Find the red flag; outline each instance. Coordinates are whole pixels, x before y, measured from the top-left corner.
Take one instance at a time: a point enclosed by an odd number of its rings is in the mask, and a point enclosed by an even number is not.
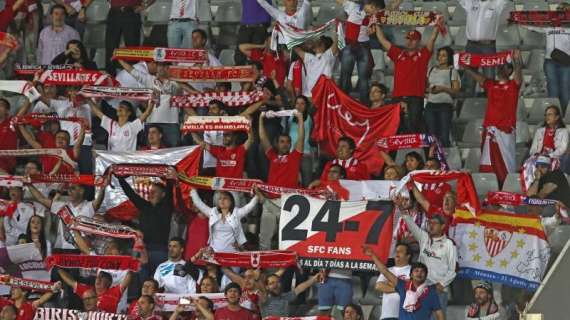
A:
[[[314,117],[315,126],[311,137],[320,144],[321,151],[330,155],[335,155],[337,142],[341,136],[351,137],[356,143],[355,157],[367,165],[369,172],[375,175],[381,171],[383,164],[376,142],[379,138],[394,135],[398,128],[400,120],[400,105],[388,105],[372,110],[356,101],[346,94],[329,78],[321,76],[312,91],[313,101],[317,111]]]

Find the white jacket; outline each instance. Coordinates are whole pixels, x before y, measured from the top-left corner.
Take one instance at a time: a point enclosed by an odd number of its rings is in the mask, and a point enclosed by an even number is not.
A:
[[[569,137],[568,132],[566,128],[558,128],[556,130],[554,140],[555,150],[548,154],[549,157],[554,158],[559,158],[567,151]],[[541,127],[536,130],[534,135],[531,147],[529,153],[532,155],[542,152],[545,130],[545,127]]]
[[[248,213],[254,209],[258,201],[255,195],[248,204],[240,208],[235,207],[232,213],[226,218],[233,231],[234,239],[239,245],[243,245],[247,241],[241,225],[241,219],[247,216]],[[209,235],[208,244],[211,244],[214,236],[213,227],[217,222],[221,220],[222,216],[216,207],[209,207],[201,200],[197,192],[192,188],[191,195],[192,201],[201,212],[208,216],[209,230]],[[223,251],[236,251],[232,248],[226,248],[228,249]]]
[[[449,286],[456,276],[457,250],[453,242],[444,235],[439,238],[431,238],[426,231],[419,228],[410,216],[404,214],[403,218],[413,236],[419,243],[420,250],[419,261],[425,264],[428,269],[427,280],[428,284],[435,284],[440,283],[445,287]]]

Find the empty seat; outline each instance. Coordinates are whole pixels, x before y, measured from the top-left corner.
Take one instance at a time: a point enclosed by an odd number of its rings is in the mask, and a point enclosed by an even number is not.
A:
[[[381,301],[380,294],[376,289],[376,282],[378,278],[376,275],[375,277],[373,277],[369,280],[366,292],[363,298],[360,299],[359,303],[362,305],[374,305],[381,304]]]
[[[519,33],[521,37],[523,45],[523,48],[527,50],[534,49],[544,48],[546,44],[546,38],[544,33],[536,32],[528,29],[524,27],[519,27]]]
[[[353,294],[352,296],[353,302],[358,303],[358,302],[363,296],[362,283],[361,278],[357,276],[353,276],[352,279],[352,286]]]
[[[529,59],[527,67],[530,73],[543,73],[543,66],[545,57],[545,53],[544,50],[536,49],[532,50]]]
[[[384,51],[383,51],[379,49],[371,49],[371,53],[374,63],[374,70],[384,70],[386,66],[386,64],[384,58]]]
[[[493,173],[472,173],[472,176],[477,193],[480,198],[484,198],[489,191],[495,191],[499,190],[498,181],[496,175]]]
[[[226,66],[231,66],[235,65],[234,57],[235,51],[234,49],[223,49],[220,53],[219,59],[222,64]]]
[[[215,17],[215,21],[219,23],[239,23],[241,18],[242,10],[241,3],[237,2],[227,2],[225,3],[221,3],[219,7]]]
[[[83,43],[86,48],[105,48],[105,40],[106,24],[87,24],[85,27],[85,31],[83,37]],[[98,67],[102,67],[99,64]]]
[[[560,107],[560,101],[556,98],[536,98],[533,103],[531,108],[529,111],[528,123],[539,123],[544,121],[544,113],[546,108],[551,105],[555,105]]]
[[[323,24],[327,22],[332,19],[336,18],[342,15],[343,11],[341,7],[339,7],[335,4],[330,3],[332,4],[328,5],[322,5],[316,17],[315,16],[315,20],[314,24],[318,26]]]
[[[550,9],[548,3],[547,3],[543,1],[525,1],[523,4],[522,10],[525,11],[549,11]]]
[[[509,173],[507,176],[503,185],[502,191],[521,193],[521,183],[520,174],[518,173]]]
[[[497,34],[496,45],[498,49],[511,49],[520,45],[521,41],[520,35],[517,27],[513,25],[500,25]]]
[[[469,121],[465,127],[461,141],[458,141],[457,143],[459,147],[480,147],[481,143],[483,128],[483,119],[474,119]]]
[[[548,239],[552,249],[556,253],[560,253],[570,238],[570,225],[558,225],[552,232],[549,236]]]
[[[440,48],[446,46],[451,46],[452,44],[452,38],[450,32],[449,32],[444,36],[441,34],[439,34],[436,40],[435,45],[435,49]],[[429,40],[433,31],[434,27],[425,27],[422,33],[422,42],[425,46]],[[434,58],[436,58],[436,54],[433,54]]]
[[[481,155],[481,149],[479,148],[470,148],[464,151],[466,152],[466,153],[464,169],[465,169],[471,172],[479,172],[479,167]]]
[[[462,6],[458,5],[459,6],[456,6],[455,10],[451,16],[451,20],[447,23],[451,26],[465,26],[466,24],[466,12],[464,8]]]
[[[467,98],[464,102],[459,115],[458,120],[469,120],[481,118],[484,118],[486,110],[487,102],[487,98]]]
[[[156,2],[150,6],[147,10],[148,12],[147,19],[150,23],[155,24],[168,24],[170,16],[172,1],[165,1],[161,0]]]
[[[109,8],[109,4],[107,1],[95,0],[88,6],[85,13],[86,15],[86,23],[88,24],[101,23],[106,21]]]
[[[524,121],[517,121],[516,124],[516,145],[521,144],[525,145],[529,143],[531,139],[530,132],[528,124]]]
[[[415,152],[419,153],[422,158],[425,162],[425,154],[423,149],[421,148],[414,148],[412,149],[404,149],[398,150],[396,156],[395,160],[396,164],[400,165],[404,164],[406,155],[411,152]]]
[[[197,10],[197,16],[200,22],[202,23],[206,22],[211,22],[212,20],[212,14],[211,7],[208,1],[198,1]]]
[[[446,159],[447,162],[450,167],[451,170],[459,170],[463,167],[462,166],[461,158],[459,150],[457,147],[452,147],[443,149]]]

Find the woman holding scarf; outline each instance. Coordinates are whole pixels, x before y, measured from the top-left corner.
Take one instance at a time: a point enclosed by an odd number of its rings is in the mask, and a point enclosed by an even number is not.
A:
[[[567,150],[569,137],[568,132],[562,118],[562,116],[560,108],[554,105],[548,106],[545,111],[545,120],[542,126],[537,129],[535,133],[529,153],[532,155],[540,154],[545,155],[551,158],[559,158],[563,156]]]

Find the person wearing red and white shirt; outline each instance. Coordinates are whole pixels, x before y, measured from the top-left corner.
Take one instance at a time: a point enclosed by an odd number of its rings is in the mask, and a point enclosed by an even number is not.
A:
[[[108,132],[108,150],[113,151],[136,151],[137,137],[138,133],[144,129],[143,123],[153,111],[154,105],[152,101],[149,101],[146,111],[133,121],[129,121],[130,117],[135,114],[135,110],[131,103],[122,100],[117,109],[117,121],[114,120],[106,116],[94,102],[90,100],[89,103],[94,114],[101,119],[101,127]]]
[[[12,212],[6,212],[6,216],[1,217],[0,221],[3,221],[3,227],[0,231],[0,237],[3,238],[6,246],[16,245],[18,241],[18,237],[22,234],[26,234],[29,221],[33,216],[37,215],[43,217],[45,216],[45,208],[38,203],[34,202],[23,201],[23,191],[21,187],[9,187],[9,198],[12,203],[14,211]]]
[[[544,125],[536,130],[529,153],[530,155],[541,154],[546,155],[551,158],[560,158],[566,151],[568,146],[569,134],[562,120],[560,108],[554,105],[548,106],[545,111],[545,120]]]
[[[80,283],[73,278],[70,274],[62,269],[58,269],[58,273],[63,282],[73,288],[74,293],[81,297],[82,297],[85,292],[89,290],[94,290],[97,295],[97,309],[104,312],[111,313],[117,313],[117,306],[121,298],[122,294],[128,287],[132,278],[132,272],[129,271],[120,284],[111,288],[112,280],[112,276],[108,273],[103,271],[99,272],[95,280],[94,286],[91,286]]]
[[[335,200],[348,201],[350,197],[350,192],[340,184],[339,179],[346,179],[346,172],[345,168],[338,164],[334,164],[329,167],[327,175],[326,180],[322,180],[324,179],[314,181],[309,187],[311,189],[317,188],[321,188],[326,190],[332,193],[332,196],[326,198],[330,200]]]
[[[394,86],[392,96],[407,103],[407,109],[406,118],[401,125],[402,131],[407,132],[421,132],[423,127],[422,116],[426,83],[425,79],[427,74],[428,66],[438,34],[438,28],[435,28],[425,47],[420,47],[421,39],[421,33],[416,30],[409,31],[406,36],[406,44],[404,49],[397,47],[387,40],[381,27],[377,25],[371,27],[371,30],[375,32],[379,42],[388,53],[388,55],[395,65],[394,76]]]
[[[470,69],[464,69],[467,74],[476,80],[487,93],[488,98],[485,117],[483,123],[482,155],[480,162],[480,172],[495,172],[501,186],[508,173],[516,172],[518,168],[516,165],[516,120],[519,93],[522,82],[522,60],[520,51],[518,49],[513,51],[513,64],[505,64],[498,67],[498,80],[490,79],[481,74]],[[512,80],[509,78],[513,76]]]
[[[430,183],[422,184],[421,188],[421,192],[424,197],[433,205],[440,207],[442,206],[445,194],[452,190],[451,185],[445,182],[440,182],[438,183]],[[441,170],[441,162],[435,157],[427,158],[424,168],[426,170]]]
[[[321,180],[326,179],[329,170],[332,165],[341,165],[346,171],[346,179],[351,180],[367,180],[371,178],[367,166],[365,164],[354,157],[354,152],[356,148],[356,145],[353,139],[349,137],[344,136],[339,138],[337,146],[337,158],[326,163],[321,176]]]
[[[260,143],[267,157],[270,162],[267,183],[270,185],[291,188],[296,188],[299,184],[299,176],[301,161],[303,155],[304,145],[304,136],[305,136],[303,115],[300,113],[296,113],[298,125],[298,133],[295,147],[291,152],[291,136],[282,133],[278,136],[276,145],[272,146],[267,134],[264,123],[265,114],[261,113],[259,120],[259,127]],[[267,250],[271,249],[271,240],[277,230],[278,222],[281,213],[280,200],[277,195],[268,195],[268,199],[263,202],[263,209],[260,226],[260,246],[261,250]]]
[[[13,305],[16,309],[17,313],[15,319],[16,320],[29,320],[33,319],[36,309],[41,306],[49,300],[50,300],[53,294],[61,290],[61,282],[57,282],[51,287],[51,291],[46,292],[38,299],[31,302],[27,299],[28,292],[19,287],[13,286],[10,291],[10,299],[4,298],[5,297],[0,298],[0,306],[4,307],[6,305]],[[6,281],[9,281],[10,276],[4,276]]]
[[[314,54],[304,51],[299,45],[293,49],[303,62],[305,69],[305,79],[303,79],[303,95],[307,97],[312,97],[312,90],[321,75],[332,77],[333,70],[339,53],[338,44],[338,36],[335,31],[333,34],[333,39],[326,36],[321,36],[315,43],[313,47]]]
[[[311,21],[309,21],[311,14],[311,4],[309,0],[300,0],[303,2],[298,10],[298,0],[285,0],[284,3],[285,11],[282,11],[274,7],[265,0],[256,0],[262,8],[266,10],[269,15],[278,22],[283,25],[287,25],[299,29],[306,29],[309,25]],[[286,44],[283,34],[279,34],[278,43],[281,44]]]
[[[274,80],[276,88],[283,87],[287,73],[287,67],[285,61],[285,57],[283,53],[278,53],[270,50],[270,45],[271,37],[268,36],[264,44],[246,43],[239,44],[239,51],[251,61],[257,61],[263,65],[263,75],[267,78]]]
[[[198,27],[197,22],[197,16],[198,2],[195,0],[172,0],[172,5],[169,19],[167,35],[168,45],[169,48],[190,48],[191,46],[192,32]]]
[[[162,316],[155,314],[155,303],[154,298],[150,295],[142,295],[137,301],[138,310],[138,314],[131,319],[136,320],[163,320]]]
[[[0,98],[0,135],[3,139],[0,139],[0,150],[13,150],[17,149],[18,145],[18,137],[15,131],[12,130],[10,124],[11,117],[10,116],[10,105],[9,101],[3,98]],[[16,157],[3,157],[0,163],[0,172],[11,173],[16,165]]]
[[[146,295],[152,296],[156,293],[158,293],[160,288],[159,287],[158,281],[152,278],[149,278],[143,282],[141,289],[141,296]],[[138,301],[134,299],[128,307],[127,314],[131,316],[135,316],[139,313],[138,310]]]
[[[430,219],[437,215],[443,216],[446,220],[446,225],[444,229],[444,233],[447,234],[450,225],[453,220],[453,216],[455,212],[457,201],[457,197],[455,192],[449,189],[443,196],[441,204],[437,204],[431,201],[427,198],[423,192],[424,191],[420,192],[415,183],[412,189],[416,200],[426,214],[427,219]]]

